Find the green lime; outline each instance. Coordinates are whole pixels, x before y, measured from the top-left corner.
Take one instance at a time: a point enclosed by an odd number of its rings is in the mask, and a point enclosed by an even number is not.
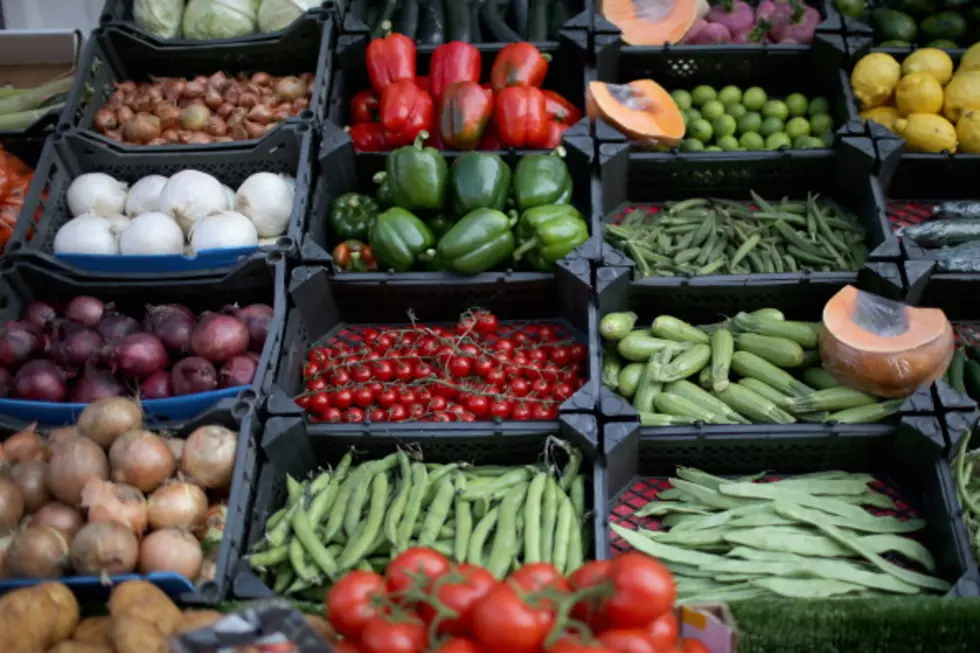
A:
[[[789,114],[789,111],[786,103],[780,100],[768,100],[764,105],[762,109],[762,115],[765,117],[774,117],[782,120],[786,120]]]
[[[753,111],[749,111],[738,119],[738,129],[739,133],[756,132],[760,130],[763,121],[761,115],[757,112]]]
[[[742,90],[733,85],[728,85],[719,91],[717,99],[724,104],[740,103],[742,99]]]
[[[828,131],[817,134],[817,138],[820,140],[824,147],[833,147],[835,140],[835,134],[831,131]]]
[[[765,141],[761,135],[755,132],[747,132],[742,134],[740,141],[741,145],[748,150],[762,150],[765,146]]]
[[[710,141],[713,135],[713,129],[711,123],[701,117],[690,124],[687,131],[690,138],[694,138],[704,143]]]
[[[681,152],[693,152],[702,151],[706,148],[701,141],[694,138],[689,138],[681,141],[679,148]]]
[[[699,107],[712,100],[716,99],[717,95],[716,91],[711,87],[706,85],[702,85],[695,88],[691,93],[693,104]]]
[[[793,138],[792,143],[792,149],[805,149],[811,137],[807,135],[802,135],[797,137]]]
[[[725,109],[727,114],[737,119],[746,114],[747,110],[742,104],[738,103],[725,104]]]
[[[742,102],[748,111],[757,111],[761,110],[767,100],[767,94],[761,87],[751,87],[744,92]]]
[[[808,112],[811,117],[822,113],[829,113],[829,104],[827,99],[821,96],[822,97],[816,97],[811,100],[809,104]]]
[[[701,113],[696,109],[691,108],[683,112],[685,119],[685,124],[689,124],[692,122],[701,118]]]
[[[682,110],[686,110],[692,107],[693,102],[691,93],[685,90],[676,90],[671,92],[671,96],[678,108]]]
[[[833,130],[833,119],[826,113],[821,113],[817,114],[812,114],[810,119],[811,133],[818,134]]]
[[[704,151],[707,152],[723,152],[722,148],[716,145],[712,145],[707,147],[706,147]]]
[[[730,136],[736,134],[737,124],[736,119],[729,115],[722,115],[715,119],[713,123],[713,129],[716,137]]]
[[[771,150],[775,150],[784,147],[790,148],[792,144],[790,137],[784,132],[776,132],[771,134],[766,138],[765,145],[766,149]]]
[[[735,151],[739,149],[740,145],[738,140],[733,136],[724,136],[717,139],[717,144],[723,151]]]
[[[811,132],[811,127],[806,118],[800,117],[793,117],[785,124],[785,130],[792,140],[800,136],[809,136]]]
[[[772,134],[783,131],[784,125],[783,120],[775,117],[767,117],[761,124],[761,126],[758,131],[763,137],[767,137]]]
[[[710,100],[701,107],[701,112],[704,119],[712,121],[725,114],[725,109],[723,104],[716,100]]]
[[[808,107],[808,102],[806,97],[801,93],[791,93],[785,100],[790,116],[802,116],[806,115]]]
[[[801,149],[818,149],[826,147],[823,141],[819,138],[811,136],[807,136],[800,139],[801,141]]]

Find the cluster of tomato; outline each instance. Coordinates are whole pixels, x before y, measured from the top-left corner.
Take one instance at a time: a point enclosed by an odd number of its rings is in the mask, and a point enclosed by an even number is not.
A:
[[[588,348],[575,342],[565,329],[553,323],[500,324],[496,316],[486,311],[466,312],[454,328],[418,324],[403,328],[372,328],[350,327],[309,352],[303,371],[305,392],[294,400],[308,413],[312,422],[397,422],[409,420],[439,422],[490,420],[556,420],[560,404],[572,396],[585,382],[583,375]]]
[[[13,232],[27,193],[28,188],[33,176],[33,170],[19,159],[0,147],[0,252],[5,247]]]
[[[370,571],[353,571],[338,580],[325,599],[325,615],[341,639],[333,645],[337,653],[540,653],[711,653],[699,640],[679,639],[677,619],[673,609],[676,592],[672,574],[656,560],[639,552],[629,552],[609,561],[590,561],[566,578],[549,563],[528,563],[499,582],[484,568],[471,564],[453,564],[439,552],[426,548],[411,548],[391,561],[384,576]]]

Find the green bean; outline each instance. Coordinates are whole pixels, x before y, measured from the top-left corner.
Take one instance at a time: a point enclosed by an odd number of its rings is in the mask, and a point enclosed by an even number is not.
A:
[[[490,480],[486,483],[475,486],[468,484],[467,488],[462,492],[461,496],[465,499],[471,501],[477,500],[487,495],[491,495],[500,490],[506,490],[518,484],[527,482],[532,473],[527,469],[522,467],[514,469],[496,478]]]
[[[271,545],[276,546],[285,544],[290,533],[291,525],[291,518],[293,514],[300,506],[299,502],[294,502],[288,508],[285,514],[285,518],[281,519],[273,528],[266,531],[265,538]]]
[[[560,483],[560,487],[564,492],[568,492],[574,479],[578,474],[582,460],[582,452],[576,447],[568,447],[569,455],[569,459],[562,472]]]
[[[454,558],[457,563],[461,563],[466,562],[469,542],[473,529],[473,517],[470,503],[458,496],[455,499],[455,507],[456,523],[454,547]]]
[[[305,550],[298,536],[292,540],[288,546],[289,561],[299,579],[311,582],[317,580],[318,573],[314,569],[307,565],[304,559],[305,555]]]
[[[376,474],[372,480],[371,487],[371,499],[367,517],[360,535],[350,540],[341,555],[338,565],[343,569],[348,569],[368,553],[369,549],[381,531],[387,503],[388,487],[389,486],[386,473],[382,471]]]
[[[417,519],[421,511],[423,499],[427,493],[428,481],[428,474],[424,464],[420,463],[413,463],[412,486],[409,492],[404,514],[398,526],[395,547],[397,551],[401,551],[408,547],[408,542]]]
[[[585,519],[586,506],[585,503],[585,478],[578,474],[573,481],[570,490],[569,495],[575,510],[576,517],[581,521]]]
[[[331,480],[324,489],[320,491],[315,495],[310,503],[309,510],[309,519],[311,524],[318,525],[329,509],[333,497],[332,495],[337,486]]]
[[[406,507],[411,486],[411,463],[407,454],[402,450],[398,451],[398,462],[400,474],[396,493],[386,514],[384,526],[384,531],[387,538],[393,545],[397,543],[397,531],[399,523]]]
[[[279,545],[260,552],[247,555],[249,563],[252,568],[264,568],[274,566],[288,560],[289,550],[289,545]]]
[[[289,589],[296,577],[295,572],[291,566],[283,568],[274,575],[274,583],[272,589],[273,594],[282,595]]]
[[[323,541],[328,542],[332,541],[341,532],[348,503],[349,498],[355,484],[357,484],[359,475],[356,469],[342,482],[338,490],[337,496],[331,509],[328,517],[327,524],[321,537]]]
[[[573,530],[581,527],[575,518],[575,511],[570,499],[566,496],[561,496],[556,525],[554,548],[552,559],[552,564],[564,574],[568,571],[567,562],[568,564],[569,545]]]
[[[542,502],[549,476],[547,472],[540,472],[531,482],[528,488],[527,497],[524,508],[524,519],[526,527],[524,531],[524,559],[525,563],[541,562],[541,534],[540,530]]]
[[[290,475],[286,474],[286,480],[287,498],[290,503],[298,501],[304,496],[304,485]]]
[[[273,513],[266,521],[265,527],[266,531],[272,530],[282,523],[282,520],[288,515],[288,506],[286,506]]]
[[[494,527],[497,521],[498,515],[498,507],[492,507],[479,522],[474,529],[468,545],[467,561],[471,564],[483,565],[483,549],[490,532]]]
[[[419,537],[419,546],[428,546],[436,541],[453,505],[455,490],[453,478],[443,476],[438,482],[438,488],[434,498],[428,508]]]
[[[517,534],[517,522],[518,514],[527,492],[528,486],[523,484],[511,489],[499,506],[497,526],[489,560],[486,565],[489,572],[499,579],[504,577],[519,549]]]
[[[318,568],[324,572],[328,577],[334,577],[337,571],[337,565],[324,546],[316,536],[306,513],[298,509],[292,517],[292,524],[295,535]]]
[[[552,562],[555,532],[558,511],[559,499],[562,494],[560,486],[549,472],[543,494],[541,516],[541,542],[539,553],[542,562]]]

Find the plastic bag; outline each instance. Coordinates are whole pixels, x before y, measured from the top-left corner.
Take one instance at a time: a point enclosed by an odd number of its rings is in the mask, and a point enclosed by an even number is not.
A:
[[[288,26],[307,11],[320,6],[320,0],[262,0],[258,12],[258,24],[260,32],[267,33],[282,30]]]
[[[911,307],[858,289],[852,286],[845,286],[824,307],[820,341],[820,353],[824,368],[842,384],[882,397],[904,397],[910,395],[922,385],[933,382],[945,373],[954,352],[954,336],[951,324],[940,309]]]
[[[333,649],[324,638],[324,634],[314,619],[322,621],[322,617],[305,617],[284,601],[272,600],[254,603],[235,613],[225,616],[212,626],[193,631],[170,639],[169,648],[174,653],[330,653]]]
[[[186,39],[201,40],[224,39],[240,37],[255,33],[257,28],[256,17],[253,0],[190,0],[185,10],[182,23],[183,35]]]
[[[134,0],[133,9],[134,22],[141,28],[155,36],[166,39],[175,38],[180,33],[181,21],[185,7],[185,0]]]

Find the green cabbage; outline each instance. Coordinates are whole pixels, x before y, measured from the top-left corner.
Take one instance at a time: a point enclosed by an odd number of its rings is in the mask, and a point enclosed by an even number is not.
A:
[[[184,11],[185,0],[134,0],[133,11],[135,24],[151,34],[164,39],[171,39],[177,36],[180,30],[182,15]]]
[[[253,7],[253,0],[190,0],[184,13],[182,24],[184,38],[190,39],[204,40],[233,38],[253,34],[256,30],[256,17]]]
[[[307,11],[321,5],[320,0],[262,0],[258,13],[259,30],[264,33],[272,32],[284,29]]]

